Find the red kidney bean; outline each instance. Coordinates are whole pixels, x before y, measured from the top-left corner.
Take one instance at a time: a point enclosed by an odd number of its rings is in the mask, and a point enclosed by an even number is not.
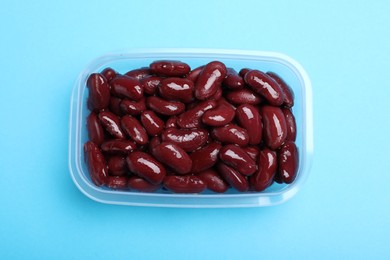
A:
[[[222,178],[234,188],[240,192],[244,192],[248,190],[249,189],[249,185],[247,179],[237,171],[223,163],[218,163],[217,168]]]
[[[199,193],[205,190],[206,189],[206,185],[201,179],[196,176],[190,175],[181,176],[169,175],[171,176],[166,176],[164,180],[164,187],[174,192],[179,193]]]
[[[162,97],[167,100],[171,100],[180,101],[186,103],[193,101],[193,94],[194,84],[192,81],[185,78],[178,78],[172,77],[170,78],[166,78],[162,80],[159,86],[159,92],[161,96]]]
[[[276,106],[281,106],[284,100],[284,96],[283,92],[278,83],[274,81],[271,77],[264,73],[258,70],[251,70],[245,74],[245,82],[256,92],[263,96],[267,100],[269,104]]]
[[[130,136],[134,141],[134,142],[140,145],[144,145],[147,144],[148,140],[148,136],[146,130],[145,130],[137,119],[131,116],[127,115],[124,115],[121,120],[121,124],[123,129],[129,137]]]
[[[279,107],[267,106],[263,106],[260,111],[262,116],[263,122],[264,140],[266,145],[273,150],[279,148],[285,140],[287,135],[287,127],[284,115],[282,111]]]
[[[232,107],[232,106],[224,104],[225,103],[219,103],[219,104],[216,108],[212,109],[209,110],[204,113],[202,117],[202,122],[207,125],[212,126],[223,126],[229,123],[234,119],[235,115],[235,111]]]
[[[104,142],[105,136],[104,130],[100,122],[96,113],[95,112],[91,112],[87,118],[87,127],[88,131],[89,139],[97,145],[101,145]]]
[[[134,78],[138,80],[140,80],[151,75],[151,72],[149,68],[148,67],[144,67],[142,68],[131,70],[124,74],[126,75],[126,76]]]
[[[182,128],[196,128],[200,126],[201,120],[202,115],[208,110],[213,108],[217,106],[217,102],[214,100],[209,100],[201,102],[194,107],[186,111],[179,116],[177,121],[177,125]]]
[[[297,174],[299,162],[299,157],[298,150],[294,142],[290,141],[287,141],[281,148],[278,153],[279,162],[278,165],[278,174],[284,183],[290,184],[291,183],[295,180]]]
[[[244,151],[256,162],[258,161],[258,158],[260,150],[259,147],[255,146],[246,146],[248,147],[243,147]]]
[[[124,114],[128,114],[133,116],[140,115],[145,109],[146,111],[146,105],[145,98],[141,98],[141,99],[137,101],[133,101],[128,99],[123,99],[120,104],[120,108],[121,110]]]
[[[118,139],[123,139],[126,137],[125,136],[120,126],[120,119],[114,114],[108,111],[101,111],[98,116],[101,123],[106,130],[113,136]]]
[[[147,98],[146,103],[149,108],[155,112],[163,115],[167,115],[169,116],[181,114],[185,109],[185,105],[183,103],[175,101],[167,101],[161,98],[154,96],[152,96]]]
[[[84,144],[84,153],[85,159],[91,178],[91,179],[95,185],[100,186],[107,183],[108,172],[108,168],[104,157],[97,145],[90,141],[89,141]]]
[[[191,71],[190,72],[186,77],[188,79],[195,83],[201,71],[203,70],[204,66],[201,66]]]
[[[239,71],[239,75],[243,78],[245,77],[246,73],[250,71],[252,69],[247,68],[243,68]]]
[[[177,128],[177,120],[178,120],[177,116],[173,116],[169,117],[166,121],[165,126],[165,128]]]
[[[208,132],[203,129],[184,129],[168,128],[162,132],[161,137],[163,142],[169,142],[173,143],[177,145],[187,152],[193,151],[203,146],[207,142],[208,138]]]
[[[116,96],[121,98],[125,97],[135,101],[140,100],[143,96],[143,89],[138,79],[123,75],[118,75],[110,81],[111,89],[111,93]]]
[[[140,119],[142,124],[149,135],[154,136],[160,134],[164,128],[164,121],[159,118],[152,110],[146,110],[141,113],[141,115]]]
[[[247,104],[256,105],[261,103],[262,102],[262,98],[258,95],[249,89],[245,88],[242,89],[228,92],[225,96],[226,100],[227,100],[231,103],[237,105],[243,104]]]
[[[137,147],[135,143],[131,141],[127,140],[121,140],[116,139],[112,140],[108,140],[101,144],[101,148],[103,152],[113,154],[127,154],[135,150],[136,150]]]
[[[278,83],[284,94],[284,101],[283,105],[287,107],[292,107],[294,104],[294,93],[291,88],[280,76],[273,72],[267,72],[266,74],[276,81]]]
[[[152,148],[152,153],[156,159],[165,164],[169,166],[176,172],[180,174],[186,174],[190,172],[192,167],[192,162],[189,156],[182,148],[175,144],[170,142],[163,142],[156,146]]]
[[[266,148],[260,152],[259,157],[258,169],[253,175],[249,177],[249,182],[252,189],[256,191],[263,191],[272,184],[276,171],[278,162],[276,152]]]
[[[158,136],[154,136],[150,141],[149,143],[148,150],[151,151],[153,150],[153,148],[161,143],[161,138]]]
[[[211,134],[213,138],[223,143],[230,144],[236,144],[240,146],[244,146],[248,145],[249,141],[249,137],[247,131],[244,129],[234,124],[228,124],[228,125],[220,127],[213,128],[211,131]]]
[[[109,67],[107,68],[105,68],[101,73],[107,80],[108,81],[112,80],[117,74],[116,71]]]
[[[161,77],[153,76],[149,76],[151,77],[146,77],[140,80],[142,87],[143,88],[145,93],[150,95],[154,95],[155,94],[162,79]]]
[[[218,88],[221,84],[226,75],[226,66],[222,63],[218,61],[214,61],[207,64],[200,73],[196,81],[195,86],[195,97],[200,100],[208,99],[216,92]]]
[[[296,123],[295,118],[290,108],[282,108],[282,111],[284,115],[287,127],[287,132],[286,141],[295,141],[296,139]]]
[[[249,144],[252,145],[256,145],[260,143],[262,139],[262,120],[260,115],[258,111],[254,106],[248,104],[244,104],[239,106],[236,110],[236,117],[238,122],[240,126],[247,130],[247,132],[249,136]]]
[[[120,104],[122,100],[121,98],[113,97],[110,98],[109,110],[118,116],[122,116],[123,114],[122,110],[121,109]]]
[[[107,186],[112,189],[119,190],[123,190],[127,189],[128,183],[127,185],[128,179],[128,178],[124,176],[109,176],[107,182]]]
[[[131,189],[143,192],[152,192],[158,190],[160,187],[160,185],[156,185],[152,184],[144,179],[140,177],[136,176],[133,176],[128,179],[128,187]]]
[[[210,99],[215,100],[219,100],[222,96],[223,92],[222,90],[222,86],[219,86],[216,91],[210,98]]]
[[[240,89],[244,87],[245,85],[245,83],[242,77],[232,68],[227,68],[227,72],[226,77],[223,81],[222,84],[228,88],[231,89]]]
[[[98,73],[93,73],[88,77],[87,82],[87,86],[89,90],[89,94],[87,104],[88,102],[88,108],[92,111],[96,111],[107,108],[109,104],[110,100],[110,89],[106,79],[102,74]]]
[[[222,193],[226,192],[229,187],[227,183],[221,178],[216,171],[210,169],[205,171],[204,171],[196,175],[199,178],[205,183],[208,189],[218,193]]]
[[[216,163],[218,159],[219,149],[220,151],[221,146],[219,143],[213,142],[190,154],[190,157],[192,161],[192,167],[191,172],[196,173],[196,172],[200,172],[208,169],[214,166]]]
[[[113,176],[122,176],[126,174],[127,170],[127,166],[126,162],[125,157],[124,157],[120,155],[115,155],[108,157],[107,161],[108,169],[109,174]]]
[[[257,169],[255,161],[241,148],[235,145],[226,145],[221,148],[219,153],[219,157],[226,165],[230,166],[242,174],[246,176],[248,176],[254,173]]]
[[[150,64],[150,70],[155,74],[163,76],[172,77],[177,77],[184,76],[190,72],[190,66],[187,64],[180,61],[168,60],[160,60],[158,61],[154,61],[154,62]]]
[[[166,175],[166,171],[163,165],[150,155],[146,153],[137,151],[128,155],[126,159],[127,164],[130,171],[147,180],[152,184],[156,185],[161,183]]]

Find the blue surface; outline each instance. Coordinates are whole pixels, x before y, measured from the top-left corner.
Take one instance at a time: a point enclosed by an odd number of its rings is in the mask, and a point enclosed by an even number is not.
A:
[[[68,1],[61,3],[46,1],[6,1],[2,2],[0,13],[0,69],[1,73],[0,132],[0,258],[59,259],[108,257],[118,259],[242,259],[257,258],[268,259],[317,258],[389,259],[390,209],[388,186],[390,180],[389,139],[390,127],[389,106],[390,86],[388,77],[390,64],[389,3],[385,1],[346,3],[337,1],[307,2],[299,4],[286,1],[239,1],[226,5],[226,1],[210,1],[191,3],[179,1],[140,1],[94,2]],[[193,47],[275,51],[287,54],[301,63],[311,78],[314,94],[314,116],[315,152],[311,175],[298,195],[283,205],[265,208],[233,209],[184,209],[128,207],[99,204],[85,197],[74,185],[69,175],[68,164],[68,126],[70,93],[77,75],[92,59],[110,51],[140,47],[144,48],[165,47]]]

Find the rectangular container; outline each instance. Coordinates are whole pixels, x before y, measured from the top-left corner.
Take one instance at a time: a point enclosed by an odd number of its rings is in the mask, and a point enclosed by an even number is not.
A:
[[[94,200],[104,203],[139,206],[208,208],[227,207],[247,207],[276,205],[284,202],[294,196],[301,187],[308,175],[313,151],[312,104],[312,95],[311,84],[305,71],[298,63],[289,57],[279,53],[252,51],[208,49],[151,49],[149,50],[134,50],[123,53],[109,54],[96,59],[79,75],[72,93],[69,132],[69,166],[71,177],[76,185],[85,195]],[[130,191],[118,191],[103,187],[97,187],[92,183],[84,160],[83,145],[87,140],[86,119],[89,113],[86,104],[88,93],[86,86],[87,77],[92,73],[99,72],[108,66],[123,74],[132,69],[148,66],[152,61],[163,60],[179,60],[187,63],[193,68],[203,65],[214,60],[224,62],[227,67],[232,67],[238,70],[245,67],[265,71],[272,71],[280,75],[291,87],[295,94],[295,104],[293,108],[293,112],[296,118],[297,128],[297,137],[296,142],[299,152],[299,169],[295,181],[291,184],[274,184],[262,192],[252,192],[240,193],[230,190],[224,194],[209,193],[201,194],[173,194],[162,190],[155,193],[145,193]]]

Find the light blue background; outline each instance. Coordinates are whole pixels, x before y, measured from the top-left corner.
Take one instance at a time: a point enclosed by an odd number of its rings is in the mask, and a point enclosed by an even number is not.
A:
[[[390,179],[390,110],[389,106],[390,92],[389,76],[390,64],[390,5],[388,1],[323,1],[319,2],[293,1],[161,1],[19,1],[3,0],[0,9],[0,212],[0,258],[50,259],[94,258],[131,259],[294,259],[346,259],[389,259],[390,223],[389,183]],[[283,52],[299,61],[307,71],[313,83],[315,151],[311,175],[298,195],[283,205],[264,208],[234,209],[183,209],[130,207],[99,204],[84,196],[71,181],[68,168],[68,126],[70,95],[77,74],[94,58],[114,50],[155,47],[185,47],[226,48]]]

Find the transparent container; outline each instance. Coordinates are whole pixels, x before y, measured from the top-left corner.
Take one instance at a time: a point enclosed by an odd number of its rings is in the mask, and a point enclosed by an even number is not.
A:
[[[308,176],[313,152],[312,91],[310,81],[305,71],[296,61],[285,55],[278,53],[254,51],[207,49],[150,49],[148,50],[132,50],[127,52],[109,54],[98,58],[88,65],[85,70],[81,72],[75,84],[71,98],[71,105],[69,131],[69,168],[72,179],[81,192],[93,200],[104,203],[139,206],[208,208],[227,207],[244,207],[269,206],[282,203],[293,197],[301,187]],[[297,125],[297,137],[296,142],[299,152],[299,169],[295,181],[288,185],[275,183],[262,192],[252,192],[240,193],[231,189],[223,194],[208,192],[197,194],[176,194],[162,190],[152,193],[145,193],[133,191],[124,191],[112,190],[106,187],[98,187],[92,183],[84,160],[83,145],[87,140],[86,119],[89,113],[86,104],[88,93],[86,86],[87,77],[94,72],[99,72],[107,67],[111,67],[120,73],[124,73],[132,69],[148,66],[152,61],[166,59],[180,60],[187,63],[194,68],[214,60],[218,60],[225,63],[227,67],[234,67],[237,71],[245,67],[267,71],[272,71],[280,75],[291,87],[295,94],[295,103],[293,110]]]

